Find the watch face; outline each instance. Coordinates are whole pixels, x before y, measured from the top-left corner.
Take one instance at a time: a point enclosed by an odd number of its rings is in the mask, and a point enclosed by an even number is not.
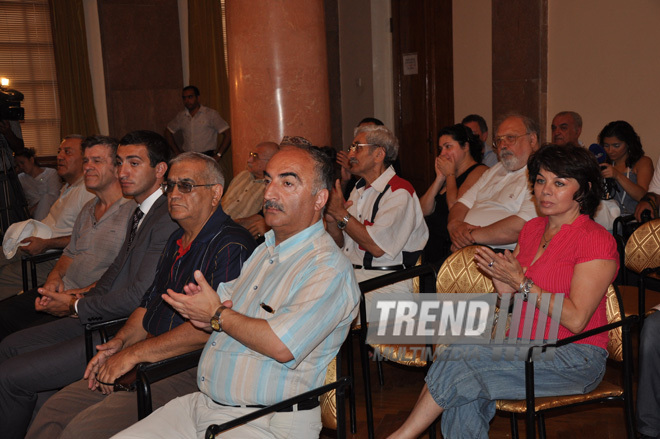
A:
[[[220,323],[217,317],[213,317],[211,320],[211,326],[213,330],[218,331],[220,330]]]

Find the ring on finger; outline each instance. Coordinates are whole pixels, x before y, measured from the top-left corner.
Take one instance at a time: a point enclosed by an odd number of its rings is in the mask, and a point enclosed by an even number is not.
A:
[[[494,259],[493,261],[492,259],[490,263],[488,263],[488,267],[491,268],[492,268],[495,263]]]

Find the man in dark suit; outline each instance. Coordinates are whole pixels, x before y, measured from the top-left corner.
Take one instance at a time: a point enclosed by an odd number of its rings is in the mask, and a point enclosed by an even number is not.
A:
[[[85,367],[84,324],[127,316],[136,308],[153,279],[159,257],[170,235],[177,227],[168,214],[167,201],[160,188],[166,172],[169,149],[163,137],[150,131],[135,131],[121,138],[118,150],[118,174],[124,195],[133,197],[139,205],[129,223],[125,241],[116,259],[98,281],[96,286],[80,297],[67,291],[57,292],[43,291],[44,296],[35,302],[36,309],[58,316],[70,316],[48,323],[19,331],[5,338],[0,345],[0,430],[5,438],[23,438],[39,395],[48,396],[40,393],[60,388],[82,377]]]

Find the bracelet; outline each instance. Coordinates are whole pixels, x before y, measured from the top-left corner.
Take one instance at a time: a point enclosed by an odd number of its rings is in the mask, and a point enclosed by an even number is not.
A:
[[[72,296],[69,303],[69,312],[71,317],[78,317],[78,314],[76,310],[75,305],[77,301],[78,300],[76,296]]]
[[[530,278],[524,277],[523,280],[520,285],[518,291],[523,296],[522,299],[524,302],[528,302],[528,297],[532,287],[533,287],[534,283]]]

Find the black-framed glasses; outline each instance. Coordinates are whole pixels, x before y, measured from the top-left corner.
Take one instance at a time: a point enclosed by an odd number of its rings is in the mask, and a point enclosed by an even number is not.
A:
[[[359,153],[364,146],[374,146],[378,147],[379,145],[374,144],[366,143],[353,142],[350,146],[349,144],[348,151],[350,152],[354,152]]]
[[[529,133],[524,133],[526,134],[516,135],[507,135],[497,136],[494,138],[495,144],[498,148],[499,147],[503,145],[509,146],[514,144],[518,139],[519,138],[531,134]]]
[[[189,193],[196,187],[207,187],[214,186],[221,183],[203,184],[193,184],[189,182],[185,181],[180,181],[176,182],[172,181],[162,182],[161,187],[162,191],[169,194],[173,192],[175,186],[178,188],[179,192],[184,194]]]

